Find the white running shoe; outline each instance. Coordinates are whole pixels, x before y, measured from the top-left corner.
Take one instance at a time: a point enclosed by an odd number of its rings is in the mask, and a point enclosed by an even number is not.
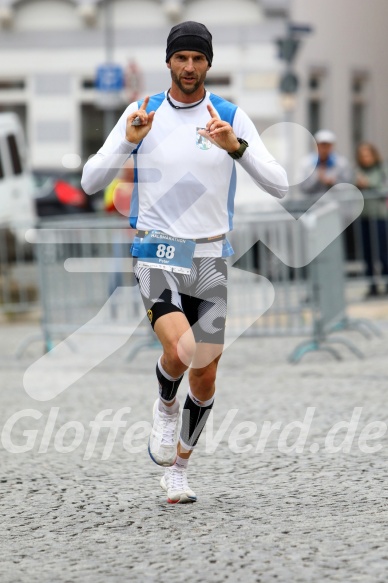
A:
[[[174,466],[165,470],[165,473],[160,482],[161,487],[167,492],[167,502],[172,504],[181,503],[187,503],[196,502],[197,500],[196,494],[190,489],[187,479],[187,470],[183,468],[178,468]]]
[[[153,411],[153,425],[149,440],[148,447],[149,454],[151,458],[157,465],[164,466],[172,466],[177,456],[177,448],[179,424],[179,408],[175,413],[167,414],[159,410],[159,398],[154,402]]]

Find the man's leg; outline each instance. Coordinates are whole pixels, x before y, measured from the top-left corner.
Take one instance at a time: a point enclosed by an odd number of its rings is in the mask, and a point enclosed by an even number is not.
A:
[[[196,349],[194,337],[191,331],[190,325],[185,315],[180,311],[169,313],[159,317],[154,326],[154,330],[163,348],[163,353],[161,359],[161,364],[164,370],[172,377],[177,378],[183,375],[188,367],[186,362],[191,362]]]
[[[149,442],[149,453],[152,460],[160,466],[170,466],[174,464],[177,454],[177,448],[179,413],[179,403],[176,397],[179,385],[187,368],[186,362],[190,361],[195,349],[195,342],[186,318],[183,313],[176,311],[159,316],[154,325],[154,330],[163,347],[163,352],[156,366],[156,374],[159,385],[159,399],[154,403],[153,418],[153,425]],[[183,337],[184,341],[178,342]]]
[[[178,456],[184,459],[188,459],[192,453],[197,443],[214,403],[215,383],[218,364],[221,357],[222,349],[222,345],[209,344],[197,344],[197,348],[189,374],[189,388],[182,414],[182,427],[178,447]],[[205,362],[209,362],[205,366],[201,366]]]
[[[157,365],[157,376],[159,383],[160,397],[154,405],[154,423],[150,438],[149,451],[152,459],[160,465],[171,466],[177,454],[176,443],[179,407],[175,397],[184,372],[190,365],[194,354],[193,370],[190,374],[191,387],[185,406],[188,423],[182,431],[182,441],[176,463],[167,470],[160,484],[167,492],[169,502],[192,502],[197,498],[187,485],[186,469],[189,457],[209,414],[213,401],[217,366],[222,350],[226,312],[226,280],[227,276],[225,260],[204,258],[195,260],[190,278],[183,280],[177,276],[155,270],[135,269],[135,273],[150,321],[163,347],[163,353]],[[209,297],[202,298],[204,291]],[[155,453],[158,449],[162,454]]]
[[[192,327],[191,329],[197,343],[194,357],[191,365],[189,377],[189,390],[184,407],[182,428],[178,450],[179,458],[185,459],[189,458],[209,415],[214,402],[215,383],[217,368],[223,349],[227,308],[227,264],[225,258],[209,258],[205,257],[197,260],[197,276],[193,284],[190,296],[182,295],[182,306]],[[184,347],[185,336],[180,341]]]
[[[156,374],[159,386],[159,397],[154,404],[153,415],[153,425],[149,441],[149,453],[152,460],[159,465],[170,466],[174,463],[178,436],[179,404],[176,399],[176,394],[184,373],[188,367],[195,349],[195,344],[189,323],[182,309],[179,290],[181,284],[179,275],[157,269],[151,269],[134,261],[134,272],[146,311],[151,324],[163,347],[163,353],[156,366]],[[183,335],[183,341],[179,341]]]
[[[183,310],[191,326],[191,330],[197,343],[194,357],[192,361],[189,376],[189,390],[185,403],[182,416],[182,426],[178,448],[178,453],[176,461],[173,467],[166,470],[165,475],[161,482],[162,487],[166,490],[169,502],[186,502],[196,500],[194,492],[188,487],[186,474],[189,458],[196,445],[213,406],[215,387],[215,381],[218,363],[223,349],[227,303],[227,269],[226,260],[222,258],[205,258],[196,259],[196,275],[191,288],[189,294],[183,293],[181,299]],[[180,343],[184,347],[186,339],[186,333],[180,338]],[[182,350],[182,355],[187,351]]]
[[[166,470],[161,482],[161,486],[167,493],[168,502],[173,503],[192,502],[196,501],[196,496],[189,486],[187,480],[187,470],[189,459],[197,443],[212,408],[214,400],[216,371],[222,350],[222,345],[206,344],[198,344],[189,375],[189,390],[182,413],[182,426],[175,464]],[[202,367],[204,362],[209,363]],[[196,367],[199,363],[200,367]]]

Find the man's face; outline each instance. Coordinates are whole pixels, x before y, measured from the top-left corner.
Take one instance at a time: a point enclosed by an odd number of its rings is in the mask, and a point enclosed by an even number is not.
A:
[[[193,93],[204,83],[209,66],[208,62],[204,54],[194,51],[180,51],[173,54],[167,65],[169,69],[170,67],[172,80],[182,92],[188,95]]]
[[[326,161],[334,149],[334,144],[330,143],[323,142],[318,144],[317,143],[318,151],[319,160]]]

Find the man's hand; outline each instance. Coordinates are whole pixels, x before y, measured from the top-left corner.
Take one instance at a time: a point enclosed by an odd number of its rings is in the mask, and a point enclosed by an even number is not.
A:
[[[369,186],[369,182],[367,178],[361,174],[357,174],[356,181],[356,186],[361,189],[367,189]]]
[[[336,184],[336,180],[332,177],[330,177],[326,176],[325,170],[319,166],[318,171],[318,178],[320,182],[326,186],[332,187]]]
[[[230,153],[237,151],[239,149],[240,145],[234,132],[230,124],[219,119],[215,110],[210,104],[207,107],[210,114],[211,118],[204,129],[198,131],[199,134],[209,139],[214,144]]]
[[[144,139],[151,129],[153,121],[155,114],[155,110],[147,114],[146,109],[149,102],[149,95],[144,100],[144,101],[139,110],[131,114],[127,117],[126,128],[126,140],[132,143],[138,144],[142,139]],[[142,124],[134,126],[132,124],[133,120],[138,116]]]

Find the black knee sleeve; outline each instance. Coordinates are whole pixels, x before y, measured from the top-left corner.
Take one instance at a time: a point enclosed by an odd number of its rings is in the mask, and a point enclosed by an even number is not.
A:
[[[209,406],[198,406],[187,394],[187,396],[182,413],[182,423],[180,436],[183,444],[189,446],[190,448],[195,446],[204,427],[214,403],[214,400]]]
[[[166,378],[162,373],[159,368],[158,363],[156,366],[156,373],[159,384],[159,392],[160,396],[164,401],[168,402],[173,400],[177,394],[178,388],[183,378],[183,374],[178,380],[172,381]]]

